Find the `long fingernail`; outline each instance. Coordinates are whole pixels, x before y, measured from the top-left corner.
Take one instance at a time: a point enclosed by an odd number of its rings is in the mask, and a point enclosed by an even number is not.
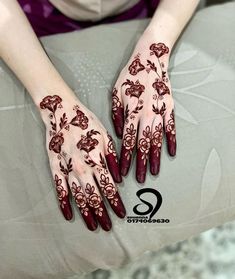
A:
[[[138,182],[140,183],[144,183],[145,179],[145,174],[143,173],[138,173],[136,177]]]
[[[92,222],[87,223],[87,228],[92,231],[96,230],[98,226],[98,224],[94,219],[92,220],[90,221]]]
[[[110,219],[109,219],[104,222],[100,222],[100,224],[103,230],[104,229],[106,231],[110,231],[112,227],[112,224]]]
[[[64,208],[60,207],[63,214],[66,220],[71,220],[73,216],[72,210],[69,200],[68,196],[67,195],[64,199]]]
[[[116,127],[116,133],[118,137],[118,138],[122,138],[123,129],[120,127]]]
[[[157,164],[152,164],[150,168],[150,171],[152,175],[157,175],[159,172],[159,165]]]
[[[121,167],[121,174],[122,176],[126,176],[128,172],[128,167]]]

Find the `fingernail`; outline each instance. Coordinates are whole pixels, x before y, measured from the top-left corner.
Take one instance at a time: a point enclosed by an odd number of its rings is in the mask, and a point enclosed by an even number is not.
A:
[[[126,176],[128,172],[128,167],[121,167],[121,174],[122,176]]]
[[[116,133],[119,138],[122,138],[122,134],[123,130],[121,127],[116,127]]]
[[[70,210],[67,206],[66,209],[63,210],[63,214],[66,220],[71,220],[73,216],[71,209],[70,207]]]
[[[69,197],[67,196],[65,196],[63,201],[64,203],[64,207],[63,209],[60,205],[60,208],[66,220],[71,220],[73,216],[72,209],[69,201]]]
[[[98,226],[98,223],[93,219],[91,222],[87,223],[87,228],[92,231],[96,230]]]
[[[159,172],[159,165],[157,164],[152,164],[150,168],[150,171],[152,175],[157,175]]]
[[[112,227],[112,224],[110,220],[106,220],[106,222],[104,222],[100,223],[101,227],[106,231],[110,231]]]
[[[141,174],[137,174],[137,180],[139,183],[143,183],[145,180],[145,174],[143,173],[139,173]]]
[[[168,149],[169,153],[171,156],[175,156],[176,152],[175,144],[170,144],[169,148]]]
[[[122,178],[120,172],[118,171],[115,175],[114,179],[115,177],[114,181],[115,180],[116,183],[121,183],[122,182]]]
[[[124,218],[126,215],[126,211],[124,207],[120,209],[119,209],[117,213],[116,211],[117,216],[121,218]]]

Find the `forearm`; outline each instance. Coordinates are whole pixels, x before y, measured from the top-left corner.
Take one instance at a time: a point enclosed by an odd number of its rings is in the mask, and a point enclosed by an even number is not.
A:
[[[157,38],[158,42],[164,42],[169,48],[171,50],[180,34],[191,17],[197,6],[200,0],[173,0],[175,1],[169,0],[161,0],[161,1],[157,9],[148,26],[145,31],[144,35],[150,36],[154,38]]]
[[[67,85],[54,67],[49,58],[48,58],[27,19],[16,0],[0,0],[0,56],[11,69],[27,89],[31,95],[36,105],[38,106],[42,98],[49,94],[73,94],[71,89]]]

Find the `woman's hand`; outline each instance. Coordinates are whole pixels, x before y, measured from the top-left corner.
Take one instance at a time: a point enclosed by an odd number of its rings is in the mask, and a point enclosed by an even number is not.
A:
[[[73,215],[69,199],[69,188],[73,197],[89,230],[95,230],[98,225],[97,220],[103,229],[107,231],[111,229],[111,222],[102,197],[106,198],[114,212],[122,219],[125,215],[125,209],[114,182],[121,182],[121,177],[119,170],[118,162],[112,138],[94,114],[85,107],[74,97],[70,96],[65,98],[59,95],[45,96],[39,104],[42,117],[46,127],[46,144],[51,170],[53,177],[61,210],[64,216],[67,220],[71,219]]]
[[[174,102],[172,96],[171,87],[167,71],[169,59],[170,51],[168,47],[163,41],[159,41],[149,36],[143,36],[138,43],[129,61],[122,71],[113,89],[112,96],[112,117],[116,133],[118,137],[122,138],[121,158],[120,159],[121,173],[124,177],[128,172],[131,163],[131,159],[135,145],[137,145],[136,172],[136,178],[138,182],[143,183],[145,179],[147,167],[147,161],[149,160],[151,173],[154,175],[158,174],[160,167],[160,158],[163,136],[163,131],[165,131],[169,155],[174,156],[176,153],[176,135],[174,115]]]

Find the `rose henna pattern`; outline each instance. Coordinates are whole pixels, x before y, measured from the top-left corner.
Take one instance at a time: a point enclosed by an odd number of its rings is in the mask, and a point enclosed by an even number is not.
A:
[[[148,156],[150,150],[151,142],[152,137],[151,132],[150,126],[147,126],[143,131],[142,133],[143,137],[139,139],[137,147],[137,158],[136,175],[137,181],[141,183],[144,182],[146,173],[147,166],[147,162]]]
[[[176,147],[175,124],[171,88],[167,73],[168,57],[170,50],[163,42],[149,43],[149,48],[143,52],[143,44],[140,44],[140,50],[138,54],[138,46],[136,47],[138,55],[133,55],[133,58],[121,73],[114,88],[121,86],[121,90],[118,91],[119,95],[119,100],[121,100],[124,108],[123,117],[124,126],[119,126],[123,128],[122,145],[120,162],[122,175],[126,175],[129,169],[132,155],[136,142],[137,129],[143,125],[145,126],[144,131],[138,131],[139,137],[137,142],[136,175],[137,181],[144,183],[148,158],[150,165],[150,170],[152,174],[158,174],[160,166],[160,155],[162,143],[163,131],[165,131],[169,155],[174,156],[176,152]],[[117,103],[116,94],[113,94],[113,102]],[[144,124],[145,122],[150,123],[152,118],[153,126]],[[115,131],[117,125],[114,121]],[[144,117],[149,117],[145,121]]]
[[[152,55],[153,55],[153,54],[157,56],[157,58],[159,58],[165,54],[167,54],[169,52],[169,48],[163,43],[154,43],[150,46],[150,50],[153,51],[149,54]]]
[[[143,64],[141,64],[139,56],[136,56],[134,60],[131,64],[128,69],[130,74],[133,75],[137,75],[137,73],[144,70],[145,68]]]
[[[94,162],[92,153],[99,145],[99,139],[95,136],[102,136],[100,132],[93,129],[87,130],[84,135],[81,132],[88,129],[89,123],[89,119],[77,104],[73,108],[75,115],[68,120],[66,112],[62,113],[57,109],[63,109],[62,100],[57,94],[53,96],[46,96],[41,102],[39,107],[43,110],[49,110],[50,125],[49,134],[48,152],[50,151],[58,161],[58,168],[62,174],[61,178],[57,172],[54,176],[54,181],[56,188],[57,196],[61,210],[66,220],[70,220],[73,216],[69,198],[68,186],[70,186],[68,182],[71,182],[71,193],[89,230],[95,230],[98,225],[96,218],[103,229],[107,231],[111,229],[111,221],[101,196],[96,185],[88,182],[85,185],[84,189],[74,181],[70,181],[70,173],[73,172],[73,164],[72,159],[63,149],[65,147],[65,134],[71,132],[70,125],[76,127],[80,130],[79,139],[77,143],[77,148],[81,151],[85,152],[84,156],[84,163],[88,164],[90,167],[94,167],[94,171],[99,173],[102,178],[99,182],[101,190],[109,202],[114,211],[119,217],[123,218],[126,214],[124,206],[119,195],[116,187],[113,183],[104,157],[100,151],[100,162]],[[114,168],[113,173],[117,176],[117,180],[122,180],[119,171],[117,157],[111,135],[107,134],[107,149]],[[53,168],[57,165],[53,161]],[[103,176],[106,177],[104,182]]]

